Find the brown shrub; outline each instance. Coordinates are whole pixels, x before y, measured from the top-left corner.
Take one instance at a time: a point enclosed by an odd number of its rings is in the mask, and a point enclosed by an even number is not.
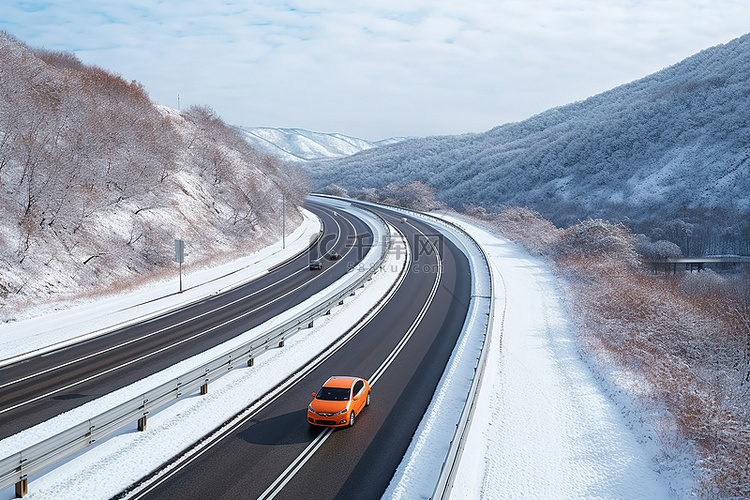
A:
[[[627,394],[634,407],[641,410],[640,418],[655,434],[663,457],[667,460],[689,450],[698,458],[695,466],[699,477],[694,494],[699,497],[720,498],[750,498],[750,306],[742,291],[745,282],[738,278],[728,279],[711,272],[672,276],[646,274],[640,265],[633,236],[625,226],[590,218],[562,231],[529,209],[512,208],[493,215],[474,208],[474,214],[510,239],[520,243],[533,252],[551,257],[566,292],[582,349],[602,376],[619,392]]]
[[[598,219],[587,219],[563,231],[559,244],[553,246],[552,251],[555,255],[575,254],[590,257],[600,258],[604,257],[633,266],[638,266],[639,258],[635,248],[636,242],[634,237],[628,228],[622,224],[614,224]]]
[[[41,59],[48,64],[63,69],[83,70],[85,66],[73,53],[62,51],[56,51],[40,48],[38,49],[34,49],[34,53]]]
[[[632,266],[622,264],[621,255],[630,255],[620,238],[595,238],[597,244],[605,240],[613,241],[614,249],[600,248],[601,255],[592,258],[591,251],[598,246],[580,245],[589,256],[571,252],[558,256],[556,263],[566,282],[581,343],[600,370],[619,389],[626,390],[630,387],[649,388],[645,391],[630,391],[631,399],[643,408],[658,406],[673,416],[674,427],[663,428],[651,422],[668,457],[681,442],[689,443],[697,453],[702,474],[696,495],[710,493],[719,497],[746,497],[750,492],[748,468],[750,422],[746,411],[747,387],[743,380],[743,345],[747,345],[747,332],[750,327],[733,298],[720,293],[700,294],[701,287],[691,286],[691,295],[685,292],[680,279],[644,275]],[[628,374],[629,382],[618,380],[617,372]]]
[[[559,241],[562,235],[562,231],[549,221],[545,219],[537,212],[527,208],[510,207],[497,214],[485,215],[485,219],[490,221],[493,226],[509,239],[519,243],[537,254],[545,254],[551,246]]]

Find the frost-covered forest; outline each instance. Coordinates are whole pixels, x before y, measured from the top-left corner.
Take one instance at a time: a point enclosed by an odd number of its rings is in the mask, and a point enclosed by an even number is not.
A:
[[[282,195],[286,195],[290,231],[302,220],[297,208],[308,190],[309,179],[301,172],[251,148],[238,130],[225,124],[207,107],[194,107],[182,112],[152,104],[141,84],[82,63],[72,54],[30,48],[6,33],[0,32],[0,253],[0,301],[4,320],[12,319],[12,312],[32,303],[84,293],[100,293],[173,269],[175,237],[186,240],[186,263],[195,266],[247,253],[281,238]]]
[[[376,188],[418,181],[437,189],[437,199],[459,210],[470,204],[481,205],[493,212],[508,206],[523,206],[535,209],[558,225],[568,225],[589,217],[625,223],[636,232],[646,234],[651,240],[668,240],[679,245],[685,255],[750,253],[750,82],[750,34],[726,44],[710,48],[660,72],[582,101],[544,112],[525,121],[500,126],[485,133],[415,139],[373,149],[342,159],[321,161],[305,165],[319,189],[335,184],[334,191],[355,195],[364,188]]]

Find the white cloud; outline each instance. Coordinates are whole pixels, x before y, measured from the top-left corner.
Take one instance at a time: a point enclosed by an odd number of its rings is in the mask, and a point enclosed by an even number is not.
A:
[[[154,100],[176,107],[179,93],[182,107],[192,104],[209,104],[230,123],[252,126],[295,126],[324,131],[335,131],[372,139],[396,135],[424,135],[480,131],[594,94],[652,73],[700,50],[745,33],[750,4],[731,0],[507,0],[501,1],[390,0],[377,2],[318,0],[265,1],[242,3],[223,1],[131,0],[109,4],[85,1],[45,2],[9,2],[5,6],[0,26],[30,45],[74,51],[81,59],[142,82]]]

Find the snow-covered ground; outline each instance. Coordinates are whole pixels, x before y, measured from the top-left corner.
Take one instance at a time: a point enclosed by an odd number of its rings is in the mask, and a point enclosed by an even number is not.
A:
[[[552,273],[544,263],[529,256],[517,246],[461,220],[461,224],[477,239],[491,258],[496,287],[495,325],[484,383],[452,498],[670,498],[670,490],[654,464],[656,452],[635,434],[580,356],[576,345],[575,332]],[[376,303],[390,287],[399,265],[391,260],[359,296],[303,335],[290,339],[283,349],[272,350],[257,359],[254,368],[233,371],[212,384],[208,395],[184,398],[150,417],[147,431],[135,433],[135,424],[44,474],[30,479],[28,498],[108,498],[149,472],[170,456],[190,444],[190,436],[203,435],[239,411],[297,369],[308,358],[336,338],[353,321],[345,311],[369,310],[364,302]],[[0,457],[32,438],[21,434],[0,441]],[[83,415],[78,408],[43,425],[59,429]],[[0,493],[0,500],[13,497],[12,488]],[[422,462],[423,467],[435,468],[435,458]]]
[[[28,316],[24,320],[0,324],[0,366],[34,355],[40,354],[120,328],[129,323],[157,316],[171,310],[250,281],[266,273],[268,269],[290,258],[306,248],[321,229],[319,218],[303,208],[303,222],[292,234],[287,236],[285,246],[280,241],[259,251],[216,268],[206,269],[183,275],[183,292],[179,293],[179,276],[176,263],[174,278],[168,281],[152,283],[133,292],[116,295],[100,300],[88,299],[84,301],[62,304],[48,304],[39,306],[21,316]]]
[[[270,350],[257,357],[252,368],[236,369],[212,383],[208,395],[183,398],[150,416],[147,431],[137,433],[135,422],[116,434],[29,481],[29,499],[97,499],[110,498],[140,479],[246,408],[299,369],[349,329],[359,319],[356,311],[371,311],[391,289],[406,261],[405,242],[393,242],[402,249],[389,253],[386,261],[363,292],[359,292],[342,306],[315,321],[315,326],[287,339],[284,348]],[[0,441],[0,457],[4,457],[59,431],[82,421],[205,362],[254,336],[251,330],[241,336],[138,382]],[[15,492],[11,488],[0,492],[0,500],[13,498]]]
[[[484,382],[452,498],[566,498],[655,499],[675,496],[656,464],[657,450],[633,431],[581,356],[577,346],[575,329],[563,302],[563,295],[547,265],[510,242],[460,220],[489,255],[495,276],[496,292],[495,325]]]

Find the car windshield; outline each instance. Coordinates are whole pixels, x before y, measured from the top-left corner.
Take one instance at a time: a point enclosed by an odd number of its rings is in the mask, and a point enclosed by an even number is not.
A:
[[[324,386],[321,389],[317,395],[316,394],[317,399],[326,400],[340,401],[349,400],[349,388],[333,388]]]

